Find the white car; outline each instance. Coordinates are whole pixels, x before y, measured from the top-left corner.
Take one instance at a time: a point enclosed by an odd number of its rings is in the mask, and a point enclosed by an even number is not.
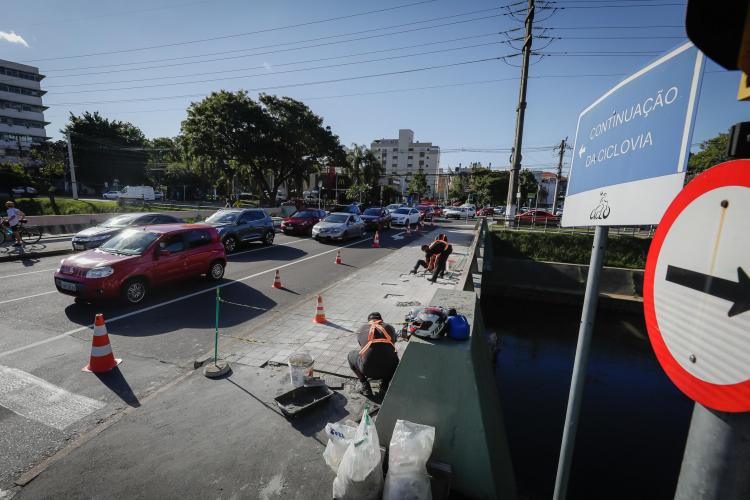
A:
[[[401,207],[392,212],[391,215],[392,218],[391,223],[394,225],[408,225],[417,224],[420,219],[420,213],[417,209],[409,207]]]
[[[391,204],[386,207],[386,210],[391,214],[393,214],[396,210],[406,206],[403,204]]]
[[[102,194],[102,198],[110,200],[115,200],[119,198],[120,192],[118,191],[109,191]]]
[[[476,217],[476,212],[469,207],[453,207],[444,210],[443,215],[447,220],[451,218],[456,219],[472,219]]]
[[[37,190],[35,188],[28,186],[30,187],[17,187],[12,189],[13,194],[16,196],[21,196],[25,194],[37,194]]]

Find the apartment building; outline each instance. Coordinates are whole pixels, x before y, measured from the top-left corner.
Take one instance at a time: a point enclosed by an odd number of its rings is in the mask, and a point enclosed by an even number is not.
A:
[[[47,140],[45,127],[49,122],[44,121],[44,112],[47,108],[42,104],[42,97],[46,92],[41,90],[40,81],[45,77],[39,73],[38,68],[0,59],[0,163],[6,162],[17,163],[28,165],[32,164],[30,156],[30,148],[35,144],[39,144]]]
[[[438,169],[440,153],[440,148],[429,142],[414,142],[414,131],[407,129],[400,129],[398,139],[376,139],[371,144],[371,148],[385,169],[385,177],[381,179],[381,184],[393,186],[404,191],[415,174],[419,172],[425,173],[427,177],[427,182],[430,189],[428,196],[432,196],[437,191],[438,183]]]

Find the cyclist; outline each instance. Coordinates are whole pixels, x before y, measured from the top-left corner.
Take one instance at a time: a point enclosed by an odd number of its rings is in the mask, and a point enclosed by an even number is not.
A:
[[[9,225],[12,231],[16,241],[13,246],[22,246],[21,232],[19,232],[21,221],[26,215],[22,211],[16,208],[14,202],[8,200],[5,205],[6,206],[7,216],[6,221]]]

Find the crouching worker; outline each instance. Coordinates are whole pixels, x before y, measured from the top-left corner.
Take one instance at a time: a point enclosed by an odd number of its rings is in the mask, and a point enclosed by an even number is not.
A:
[[[383,322],[380,313],[374,312],[368,316],[368,323],[359,328],[357,335],[359,344],[362,348],[358,350],[350,351],[348,355],[348,363],[362,385],[361,393],[368,397],[374,396],[368,379],[381,380],[379,396],[384,396],[395,371],[399,361],[395,345],[395,331],[392,326]]]
[[[419,267],[423,267],[429,271],[430,269],[428,263],[431,259],[431,254],[428,245],[421,245],[421,249],[425,254],[425,259],[419,259],[412,270],[411,269],[410,274],[416,274],[419,268]]]

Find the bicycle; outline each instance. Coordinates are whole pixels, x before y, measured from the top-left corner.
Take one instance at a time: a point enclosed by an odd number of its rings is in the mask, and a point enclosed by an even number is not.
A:
[[[16,230],[20,232],[22,241],[26,244],[35,244],[41,239],[42,233],[38,227],[34,226],[26,226],[27,220],[23,218],[19,223]],[[4,244],[8,242],[16,242],[14,235],[13,230],[5,219],[3,220],[0,244]]]

